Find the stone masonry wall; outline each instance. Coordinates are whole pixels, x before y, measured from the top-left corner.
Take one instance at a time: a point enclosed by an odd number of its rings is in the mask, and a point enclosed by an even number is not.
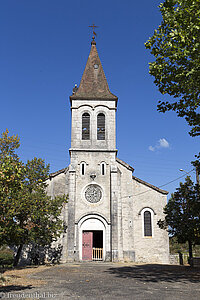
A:
[[[118,164],[119,173],[121,184],[121,208],[122,206],[121,217],[122,237],[120,241],[121,245],[123,249],[123,260],[128,261],[134,261],[135,259],[134,248],[134,236],[133,219],[132,210],[133,212],[132,197],[132,171],[127,169],[127,168],[119,163]]]
[[[47,187],[47,194],[52,197],[65,194],[66,195],[70,194],[69,193],[69,175],[68,170],[52,177],[47,181],[48,186]],[[61,261],[64,262],[66,261],[67,247],[67,237],[68,217],[68,203],[66,203],[63,208],[61,216],[61,218],[63,221],[64,228],[63,232],[60,237],[57,241],[53,243],[52,248],[62,247],[62,254]]]
[[[121,243],[123,246],[124,260],[131,260],[131,256],[136,262],[159,263],[169,263],[169,242],[168,233],[164,230],[160,229],[157,224],[157,220],[164,218],[163,209],[167,202],[167,196],[155,190],[154,189],[136,181],[132,177],[132,171],[129,170],[124,166],[118,163],[118,168],[120,169],[121,185],[122,215],[122,227],[123,235]],[[153,213],[153,237],[144,237],[143,228],[143,218],[142,209],[145,208],[151,208]]]
[[[164,218],[163,209],[167,202],[167,196],[161,193],[134,180],[133,181],[133,201],[134,235],[134,246],[136,258],[136,262],[157,263],[169,263],[169,240],[167,231],[160,229],[157,224],[157,221]],[[152,228],[153,228],[153,237],[144,237],[143,228],[143,218],[142,209],[144,208],[151,208],[153,212],[152,214],[153,220]]]
[[[115,135],[116,137],[115,128],[115,101],[103,101],[91,100],[86,102],[80,100],[72,101],[72,125],[71,144],[71,148],[76,149],[82,149],[111,150],[115,149]],[[105,131],[106,136],[105,140],[97,140],[97,115],[100,113],[104,113],[106,122],[105,123],[106,126]],[[82,114],[86,112],[90,114],[90,140],[82,140]]]

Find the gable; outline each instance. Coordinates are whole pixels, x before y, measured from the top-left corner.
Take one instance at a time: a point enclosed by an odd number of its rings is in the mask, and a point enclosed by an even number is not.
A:
[[[116,158],[116,162],[117,162],[123,166],[127,169],[133,172],[134,172],[134,168],[120,159],[117,157]]]
[[[164,190],[161,189],[155,186],[140,179],[134,176],[132,176],[133,180],[135,180],[135,181],[144,185],[156,191],[165,195],[169,194],[168,193],[168,191]]]

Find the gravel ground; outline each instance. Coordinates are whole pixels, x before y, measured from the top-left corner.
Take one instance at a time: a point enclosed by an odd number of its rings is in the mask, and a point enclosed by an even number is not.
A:
[[[200,269],[187,266],[140,264],[104,263],[88,263],[66,264],[46,268],[36,273],[32,273],[28,275],[29,280],[40,282],[44,283],[39,287],[34,285],[24,286],[17,286],[13,285],[9,287],[3,287],[0,298],[5,299],[54,299],[58,300],[67,299],[128,299],[177,300],[200,299]]]

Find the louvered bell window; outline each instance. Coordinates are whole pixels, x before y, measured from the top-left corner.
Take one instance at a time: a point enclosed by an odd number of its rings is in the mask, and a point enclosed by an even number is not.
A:
[[[152,230],[151,217],[151,213],[149,211],[145,211],[144,214],[144,236],[152,236]]]
[[[90,138],[90,115],[88,113],[84,113],[82,116],[82,140],[89,140]]]
[[[105,140],[105,115],[103,113],[99,113],[97,116],[97,140]]]

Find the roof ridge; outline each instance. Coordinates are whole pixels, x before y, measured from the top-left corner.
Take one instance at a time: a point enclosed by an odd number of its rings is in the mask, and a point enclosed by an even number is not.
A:
[[[65,168],[59,170],[55,172],[49,174],[49,178],[54,177],[58,175],[67,171],[68,171],[69,167],[65,167]]]
[[[116,156],[116,161],[120,163],[121,165],[125,166],[125,167],[133,172],[134,170],[134,168],[128,164],[117,157]]]
[[[132,176],[132,178],[139,182],[140,183],[141,183],[149,187],[150,187],[155,190],[163,194],[168,194],[169,192],[165,190],[160,189],[160,188],[153,185],[143,180],[136,177],[137,176]]]

